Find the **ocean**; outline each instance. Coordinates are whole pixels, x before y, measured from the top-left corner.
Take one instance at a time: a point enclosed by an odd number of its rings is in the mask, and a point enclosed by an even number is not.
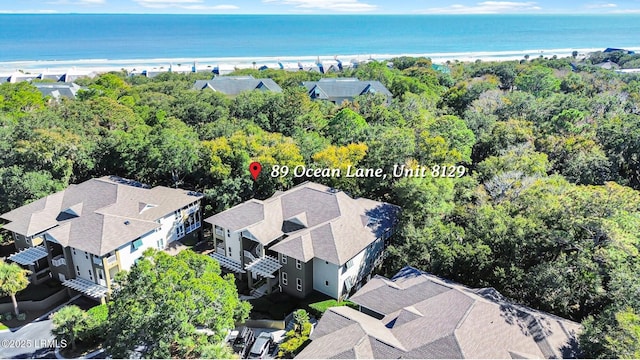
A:
[[[143,59],[270,58],[305,56],[330,56],[348,54],[428,54],[481,52],[486,53],[517,52],[551,49],[603,49],[607,47],[640,48],[640,15],[378,15],[172,15],[52,14],[42,15],[0,14],[0,64],[29,61],[67,61],[78,60],[99,62],[109,60]]]

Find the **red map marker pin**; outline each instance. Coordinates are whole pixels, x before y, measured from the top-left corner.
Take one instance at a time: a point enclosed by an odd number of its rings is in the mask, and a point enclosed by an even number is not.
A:
[[[260,163],[258,162],[252,162],[249,166],[249,170],[254,180],[255,182],[260,173],[262,168]]]

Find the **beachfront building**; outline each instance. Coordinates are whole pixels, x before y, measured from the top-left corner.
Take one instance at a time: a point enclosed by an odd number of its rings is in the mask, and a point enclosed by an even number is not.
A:
[[[563,358],[578,356],[577,337],[581,329],[580,324],[552,315],[509,302],[493,288],[474,289],[439,278],[411,267],[404,267],[391,280],[377,275],[349,299],[359,306],[359,310],[344,306],[329,308],[324,314],[310,337],[311,342],[296,358],[328,359],[333,358],[379,358],[383,359],[400,358],[482,358],[486,359]]]
[[[5,73],[0,73],[0,84],[5,83],[16,83],[25,81],[44,80],[55,82],[71,83],[79,78],[86,77],[92,78],[96,76],[96,72],[88,70],[70,70],[65,72],[59,71],[48,71],[40,73],[25,73],[21,72]]]
[[[253,199],[204,220],[212,225],[216,252],[211,255],[227,270],[247,277],[249,286],[257,296],[270,292],[277,288],[296,297],[305,297],[315,290],[337,299],[343,299],[369,279],[374,268],[382,262],[386,240],[393,234],[399,208],[393,205],[362,198],[355,199],[343,192],[316,183],[306,182],[285,192],[278,192],[264,201]]]
[[[113,176],[107,176],[86,181],[13,210],[0,216],[10,222],[3,227],[12,232],[18,252],[12,255],[8,259],[32,271],[31,281],[37,283],[52,278],[58,280],[68,287],[95,298],[102,298],[108,294],[116,273],[123,270],[129,270],[148,248],[164,249],[172,242],[178,240],[201,228],[200,201],[203,195],[195,192],[158,186],[153,188],[137,182]]]
[[[335,104],[340,104],[344,101],[353,101],[355,97],[368,94],[381,94],[385,96],[388,104],[391,102],[392,94],[383,84],[378,81],[361,81],[356,78],[323,78],[318,81],[304,82],[302,84],[307,90],[310,97],[315,100],[324,100],[332,102]]]
[[[272,79],[256,79],[252,76],[217,76],[210,80],[197,80],[192,88],[199,90],[209,89],[215,91],[228,95],[235,96],[242,92],[247,91],[258,90],[263,91],[282,92],[281,87],[276,84]]]

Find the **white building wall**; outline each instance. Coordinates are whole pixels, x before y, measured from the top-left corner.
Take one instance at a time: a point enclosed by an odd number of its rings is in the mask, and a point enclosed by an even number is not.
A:
[[[76,277],[81,277],[88,280],[95,281],[97,275],[93,271],[92,261],[93,255],[78,249],[71,248],[71,253],[73,260],[74,267],[73,271]]]
[[[120,261],[120,266],[121,270],[127,271],[131,269],[137,259],[141,257],[144,251],[149,248],[158,248],[157,241],[162,237],[163,231],[153,231],[145,235],[140,238],[142,241],[142,245],[138,249],[134,249],[132,245],[133,241],[126,244],[117,249],[117,251]]]
[[[226,247],[225,252],[226,250],[226,256],[235,260],[236,261],[241,263],[241,253],[242,249],[241,236],[241,231],[235,232],[228,232],[224,229]]]
[[[338,293],[343,295],[344,286],[346,279],[351,276],[353,281],[351,282],[354,284],[358,281],[358,277],[361,270],[365,264],[365,260],[367,252],[370,251],[370,247],[367,247],[353,258],[351,260],[352,266],[347,269],[347,263],[338,269]]]
[[[336,299],[339,297],[339,289],[338,276],[339,266],[335,264],[326,262],[327,261],[316,258],[313,259],[313,286],[314,290],[321,292]],[[329,281],[329,286],[325,286],[325,281]]]
[[[384,249],[384,238],[378,238],[372,243],[339,269],[339,293],[342,294],[344,289],[345,280],[351,276],[354,286],[368,275],[374,270],[374,265],[376,260],[382,253]],[[351,263],[351,266],[347,268],[347,264]]]
[[[160,231],[164,238],[165,239],[163,248],[166,248],[169,243],[177,240],[176,235],[175,223],[176,217],[173,212],[170,214],[165,216],[164,218],[160,219],[161,227]]]

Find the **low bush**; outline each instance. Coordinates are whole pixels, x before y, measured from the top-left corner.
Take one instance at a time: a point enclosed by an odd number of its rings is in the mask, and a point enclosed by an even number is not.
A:
[[[78,335],[78,339],[84,342],[91,343],[96,343],[104,341],[104,335],[106,331],[108,312],[107,304],[102,304],[92,308],[87,311],[87,318],[83,329]]]
[[[303,325],[300,333],[295,331],[296,330],[291,330],[285,334],[286,337],[284,342],[280,345],[278,354],[278,358],[292,358],[296,355],[308,344],[309,340],[309,336],[312,328],[312,324],[306,321]]]

